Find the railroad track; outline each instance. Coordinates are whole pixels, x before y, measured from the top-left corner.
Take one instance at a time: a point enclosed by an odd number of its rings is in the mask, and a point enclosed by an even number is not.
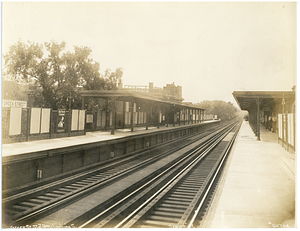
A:
[[[214,182],[214,180],[217,176],[221,167],[220,163],[226,158],[223,153],[225,149],[225,144],[219,144],[208,156],[204,157],[201,161],[197,161],[193,166],[190,166],[186,173],[181,175],[166,188],[159,197],[159,202],[153,201],[147,205],[141,211],[137,212],[131,221],[124,225],[125,219],[116,226],[121,227],[127,228],[131,227],[138,228],[165,228],[169,227],[176,228],[190,228],[194,226],[194,222],[199,215],[202,206]]]
[[[87,227],[100,228],[109,228],[113,227],[120,228],[164,228],[171,227],[175,228],[184,227],[193,227],[195,221],[199,222],[199,217],[201,213],[203,204],[207,197],[225,161],[240,126],[240,122],[229,129],[211,137],[207,142],[190,151],[159,174],[155,174],[141,185],[131,190],[131,193],[122,195],[119,199],[110,204],[102,205],[74,220],[70,221],[67,226],[73,224],[81,228]]]
[[[4,216],[9,216],[10,225],[27,224],[44,215],[48,214],[52,211],[66,205],[95,191],[115,181],[119,180],[123,177],[172,153],[194,142],[207,136],[213,130],[208,130],[202,134],[191,137],[187,137],[181,140],[180,144],[175,140],[166,144],[162,144],[160,148],[168,149],[169,150],[159,154],[157,154],[159,147],[153,148],[147,151],[115,162],[106,166],[99,167],[77,175],[35,188],[3,198],[2,201]],[[226,128],[217,127],[218,130],[222,130]],[[185,139],[185,143],[181,141]]]

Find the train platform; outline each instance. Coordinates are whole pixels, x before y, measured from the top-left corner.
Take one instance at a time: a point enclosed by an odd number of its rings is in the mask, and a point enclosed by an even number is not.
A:
[[[103,131],[87,132],[86,135],[80,136],[65,137],[61,138],[49,139],[40,140],[24,142],[20,142],[7,144],[2,144],[2,157],[6,157],[23,154],[30,153],[52,150],[60,148],[70,147],[75,145],[88,144],[101,141],[107,141],[115,139],[143,134],[171,129],[193,125],[194,124],[180,125],[180,127],[177,123],[174,127],[172,123],[167,126],[163,125],[158,128],[150,125],[147,131],[144,127],[135,127],[132,133],[130,128],[126,129],[115,129],[114,135],[111,135],[111,130]],[[215,121],[205,121],[201,123],[210,123]]]
[[[257,141],[255,136],[250,127],[248,122],[244,121],[242,125],[236,142],[229,158],[229,160],[214,199],[211,205],[211,209],[202,226],[204,228],[292,228],[296,227],[295,216],[295,155],[288,152],[277,143],[277,134],[270,132],[261,125],[261,141]]]

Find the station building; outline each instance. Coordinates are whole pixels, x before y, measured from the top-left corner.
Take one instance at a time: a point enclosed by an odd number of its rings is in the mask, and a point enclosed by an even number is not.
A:
[[[183,103],[182,92],[181,86],[175,86],[175,84],[168,84],[163,88],[154,88],[153,83],[149,83],[149,86],[138,86],[126,85],[122,88],[117,90],[84,90],[80,92],[82,99],[82,110],[85,110],[87,106],[87,102],[92,99],[98,98],[106,100],[106,105],[103,109],[96,112],[87,112],[87,120],[91,123],[86,125],[89,131],[111,128],[111,133],[114,134],[114,129],[125,128],[129,128],[133,131],[135,126],[145,126],[147,130],[149,126],[156,126],[159,128],[160,125],[181,125],[199,123],[204,120],[204,109],[203,109],[196,105]]]
[[[82,108],[73,108],[69,110],[62,109],[56,110],[49,108],[28,107],[27,101],[18,101],[4,100],[2,111],[2,142],[7,143],[29,141],[44,139],[58,138],[83,135],[87,132],[93,131],[110,130],[113,135],[115,129],[119,129],[130,128],[133,132],[135,127],[146,127],[147,131],[149,126],[161,126],[193,124],[205,121],[204,110],[195,104],[183,103],[182,92],[182,87],[174,84],[167,84],[164,88],[154,87],[153,83],[149,83],[149,86],[120,86],[118,90],[80,90],[79,92],[82,98]],[[102,104],[99,110],[92,109],[88,107],[90,100],[101,99]]]
[[[241,110],[245,110],[248,111],[249,117],[249,123],[258,140],[260,140],[260,126],[264,126],[272,132],[278,134],[278,143],[282,145],[286,149],[291,152],[295,152],[296,120],[295,113],[295,92],[293,87],[293,91],[234,91],[233,95]]]

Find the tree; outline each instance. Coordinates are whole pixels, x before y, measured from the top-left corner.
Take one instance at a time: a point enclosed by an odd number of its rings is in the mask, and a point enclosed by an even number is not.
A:
[[[219,119],[220,119],[223,121],[229,120],[237,116],[237,112],[238,110],[231,102],[227,102],[219,100],[210,101],[206,100],[201,102],[197,105],[205,109],[205,113],[208,114],[210,114],[217,115]]]
[[[42,44],[31,42],[23,43],[19,41],[15,45],[11,46],[8,53],[4,55],[4,61],[6,69],[6,74],[12,78],[16,82],[34,83],[37,87],[35,91],[31,94],[34,99],[34,106],[57,108],[69,108],[70,102],[72,108],[79,108],[81,104],[79,89],[93,90],[112,89],[116,89],[118,84],[121,80],[123,72],[119,67],[114,73],[107,69],[104,76],[100,74],[100,64],[92,59],[91,54],[92,50],[87,47],[82,47],[74,46],[74,52],[66,51],[66,46],[65,42],[59,43],[53,41]]]
[[[23,43],[19,41],[17,43],[11,46],[8,53],[4,56],[4,60],[6,68],[7,73],[11,76],[13,80],[17,82],[21,82],[25,81],[29,82],[33,76],[36,76],[36,67],[41,59],[43,54],[41,45],[33,42]]]
[[[20,84],[16,84],[16,83],[12,81],[2,80],[2,99],[24,101],[24,92],[28,91],[28,86]]]

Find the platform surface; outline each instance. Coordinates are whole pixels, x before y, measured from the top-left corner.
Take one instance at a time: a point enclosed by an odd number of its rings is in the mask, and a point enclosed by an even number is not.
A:
[[[168,127],[164,126],[160,126],[159,128],[155,127],[149,127],[147,131],[144,127],[135,127],[133,132],[131,132],[131,129],[116,129],[114,135],[111,135],[111,130],[103,131],[87,132],[86,135],[80,136],[67,137],[51,139],[37,140],[36,141],[20,142],[6,144],[2,144],[2,157],[10,156],[43,151],[53,149],[68,147],[75,145],[85,144],[107,140],[111,140],[128,136],[132,136],[142,134],[166,130],[176,128],[182,127],[186,126],[197,125],[214,122],[215,121],[205,121],[200,123],[181,125],[179,127],[178,123],[174,128],[173,124],[169,124]]]
[[[211,206],[211,210],[202,226],[204,228],[288,228],[295,228],[295,154],[290,153],[277,143],[277,134],[270,132],[261,125],[261,141],[257,141],[255,136],[247,122],[243,122],[236,144],[234,146],[222,179]]]

